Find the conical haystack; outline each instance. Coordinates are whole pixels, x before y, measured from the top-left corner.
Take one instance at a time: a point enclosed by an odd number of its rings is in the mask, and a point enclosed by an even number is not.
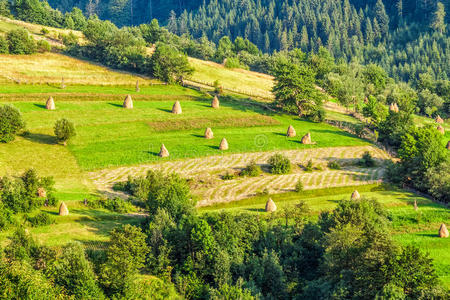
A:
[[[441,115],[438,115],[435,120],[438,124],[443,124],[444,122],[444,120],[439,116]]]
[[[180,114],[182,113],[182,109],[179,101],[176,101],[173,106],[172,111],[173,114]]]
[[[414,201],[414,210],[417,211],[418,209],[417,201],[415,199]]]
[[[356,190],[352,193],[351,198],[351,200],[356,200],[360,199],[361,196],[360,195],[358,191]]]
[[[447,238],[449,237],[449,233],[447,229],[445,224],[443,223],[442,223],[439,230],[439,237],[443,238]]]
[[[389,109],[390,111],[398,113],[399,111],[398,105],[395,103],[391,103],[389,107]]]
[[[127,95],[123,103],[123,108],[130,109],[134,108],[133,107],[133,104],[132,97],[129,95]]]
[[[265,211],[268,212],[275,212],[277,209],[277,207],[275,203],[272,199],[269,198],[269,199],[266,204],[265,207]]]
[[[208,139],[212,139],[214,138],[213,131],[212,132],[211,128],[207,127],[209,128],[206,128],[204,135],[205,138]]]
[[[448,141],[447,146],[446,145],[447,150],[450,150],[450,141]]]
[[[46,109],[49,110],[54,110],[56,109],[54,99],[50,96],[47,101],[46,104]]]
[[[293,126],[291,124],[288,128],[287,133],[287,137],[294,137],[296,136],[296,132]]]
[[[217,94],[213,99],[211,103],[211,107],[214,108],[218,108],[220,107],[220,103]]]
[[[69,211],[65,203],[63,202],[62,202],[59,208],[59,215],[61,216],[65,216],[69,215]]]
[[[440,124],[437,128],[437,129],[441,134],[445,134],[445,130]]]
[[[163,143],[161,146],[161,148],[159,154],[159,156],[164,158],[165,157],[169,157],[169,153],[167,149]]]
[[[44,188],[40,187],[39,187],[37,191],[37,196],[40,198],[46,198],[46,192]]]
[[[219,148],[219,150],[228,150],[229,146],[228,147],[228,143],[226,139],[227,138],[223,138],[221,141]]]
[[[307,133],[306,135],[302,137],[301,142],[303,144],[312,144],[311,137],[310,133]]]

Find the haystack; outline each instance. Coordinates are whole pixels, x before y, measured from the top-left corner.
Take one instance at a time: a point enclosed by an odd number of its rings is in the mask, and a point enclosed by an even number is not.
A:
[[[445,134],[445,130],[440,124],[437,128],[437,129],[441,134]]]
[[[447,150],[450,150],[450,141],[448,141],[447,146],[446,145]]]
[[[417,201],[415,198],[414,203],[414,210],[417,211],[418,209]]]
[[[220,103],[217,94],[213,99],[211,103],[211,107],[214,108],[218,108],[220,107]]]
[[[302,137],[301,142],[303,144],[312,144],[311,137],[310,133],[307,133],[306,135]]]
[[[176,101],[173,106],[172,111],[173,114],[180,114],[182,113],[182,109],[179,101]]]
[[[398,105],[395,103],[391,103],[389,107],[389,109],[390,111],[398,113],[399,111]]]
[[[63,202],[62,202],[59,208],[59,215],[61,216],[65,216],[69,215],[69,211],[65,203]]]
[[[275,203],[272,199],[269,198],[269,199],[266,204],[265,207],[265,211],[268,212],[275,212],[277,209],[277,207]]]
[[[439,116],[441,115],[438,115],[435,120],[438,124],[443,124],[444,122],[444,120]]]
[[[130,109],[134,108],[133,107],[133,104],[132,97],[129,95],[127,95],[123,103],[123,108]]]
[[[49,110],[54,110],[56,109],[54,99],[50,96],[47,101],[46,104],[46,109]]]
[[[361,196],[360,195],[358,191],[356,190],[352,193],[351,198],[351,200],[356,200],[360,199]]]
[[[443,223],[442,223],[439,230],[439,237],[443,238],[447,238],[449,237],[449,233],[447,229],[445,224]]]
[[[37,196],[40,198],[46,198],[46,192],[44,188],[40,187],[39,187],[37,191]]]
[[[223,138],[221,141],[219,148],[219,150],[228,150],[229,146],[228,147],[228,143],[226,139],[227,138]]]
[[[136,82],[136,86],[135,90],[136,92],[140,92],[139,81],[138,79]]]
[[[161,146],[161,148],[159,154],[159,156],[164,158],[165,157],[169,157],[169,153],[167,149],[163,143]]]
[[[207,127],[209,128],[206,128],[204,135],[205,138],[208,139],[212,139],[214,138],[213,131],[212,132],[211,128]]]
[[[296,136],[296,132],[293,126],[291,124],[288,128],[287,133],[287,137],[294,137]]]

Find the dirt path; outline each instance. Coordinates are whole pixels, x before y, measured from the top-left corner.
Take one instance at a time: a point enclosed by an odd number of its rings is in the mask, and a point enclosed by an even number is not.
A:
[[[199,206],[208,205],[212,203],[234,201],[249,197],[265,189],[272,193],[282,192],[293,190],[297,181],[301,179],[305,189],[312,189],[339,186],[366,184],[381,180],[384,170],[382,165],[385,160],[390,159],[387,153],[372,146],[359,146],[355,147],[343,147],[265,152],[234,154],[164,162],[157,164],[151,164],[102,170],[88,173],[89,177],[99,191],[113,196],[112,185],[116,182],[125,181],[130,176],[144,176],[148,170],[161,170],[165,172],[176,172],[185,177],[192,179],[192,187],[193,193],[199,196]],[[253,160],[265,170],[267,159],[275,153],[281,153],[287,156],[293,164],[293,170],[291,174],[285,175],[272,175],[265,172],[262,176],[251,178],[238,178],[225,181],[220,178],[227,172],[233,173],[237,172]],[[368,169],[356,167],[355,164],[365,151],[369,151],[378,162],[378,167]],[[321,166],[323,171],[304,172],[301,166],[306,164],[309,160],[313,161],[314,166]],[[342,165],[342,170],[331,170],[326,167],[329,160],[336,160]]]

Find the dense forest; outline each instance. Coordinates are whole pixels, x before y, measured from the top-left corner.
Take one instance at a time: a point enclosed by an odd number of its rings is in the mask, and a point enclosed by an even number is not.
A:
[[[87,16],[95,14],[102,19],[107,19],[119,26],[149,23],[152,18],[158,19],[170,31],[179,35],[188,34],[195,38],[207,37],[211,41],[217,44],[224,35],[228,36],[233,40],[239,36],[248,39],[265,53],[271,53],[276,50],[290,50],[298,47],[304,51],[318,51],[320,46],[325,46],[336,59],[357,60],[363,64],[374,63],[381,65],[393,78],[404,81],[415,81],[421,73],[428,73],[435,79],[448,79],[450,62],[449,54],[450,44],[446,29],[450,16],[447,12],[450,7],[450,1],[412,0],[367,0],[325,1],[305,0],[297,1],[285,0],[281,1],[265,0],[230,0],[186,1],[100,0],[66,0],[62,1],[50,0],[50,5],[62,11],[69,11],[75,6],[80,7]]]

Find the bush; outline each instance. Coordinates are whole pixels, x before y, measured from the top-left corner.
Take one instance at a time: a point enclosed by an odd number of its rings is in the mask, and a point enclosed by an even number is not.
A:
[[[240,172],[240,176],[245,176],[256,177],[260,175],[261,173],[261,168],[257,165],[255,161],[252,161],[251,163],[247,165],[245,169],[244,169]]]
[[[330,161],[328,164],[328,168],[330,169],[339,170],[341,169],[341,167],[337,161]]]
[[[33,38],[29,34],[27,30],[20,28],[22,29],[16,29],[11,31],[7,33],[6,38],[8,42],[9,53],[14,54],[32,54],[36,52],[36,44]]]
[[[39,53],[43,53],[51,51],[51,46],[47,41],[43,40],[39,40],[37,43],[37,50]]]
[[[16,135],[19,131],[25,127],[22,117],[19,111],[15,108],[11,106],[7,105],[0,107],[0,142],[6,143],[14,140]]]
[[[313,169],[313,164],[312,160],[309,160],[307,164],[304,168],[305,171],[307,172],[311,172]]]
[[[8,44],[8,43],[4,37],[0,35],[0,54],[7,54],[9,53]]]
[[[32,217],[31,217],[27,215],[25,217],[26,221],[29,222],[32,227],[36,227],[48,225],[52,224],[55,222],[53,218],[47,213],[43,212],[41,212],[36,215]]]
[[[54,128],[54,132],[57,138],[58,142],[63,142],[65,146],[66,145],[68,140],[75,136],[76,136],[75,128],[74,127],[73,123],[69,121],[66,119],[61,119],[57,121],[56,122]]]
[[[363,155],[361,160],[359,161],[359,165],[363,167],[369,167],[367,168],[373,167],[377,164],[376,163],[374,159],[372,157],[370,153],[371,152],[366,151]]]
[[[230,173],[227,171],[228,172],[224,175],[222,177],[223,180],[233,180],[235,177],[235,175]]]
[[[291,170],[291,164],[288,158],[281,154],[275,154],[269,158],[268,163],[270,166],[270,170],[272,174],[286,174],[290,172]]]
[[[121,213],[125,213],[130,212],[135,210],[134,206],[129,202],[122,199],[118,197],[112,199],[106,198],[101,198],[94,200],[88,200],[88,206],[92,208],[103,208],[114,212]]]
[[[237,57],[228,57],[225,62],[225,67],[228,68],[232,69],[235,68],[248,69],[248,66],[241,64],[241,63]]]
[[[298,193],[303,191],[304,189],[304,188],[303,184],[301,180],[298,180],[298,181],[295,186],[295,191]]]
[[[43,27],[40,32],[42,35],[45,35],[49,33],[49,30],[44,27]]]
[[[71,32],[69,34],[65,35],[61,35],[60,39],[61,38],[63,42],[63,44],[67,47],[71,47],[77,44],[78,40],[77,36]]]
[[[326,112],[324,108],[320,107],[319,108],[312,111],[305,117],[308,119],[313,122],[318,123],[325,122]]]

